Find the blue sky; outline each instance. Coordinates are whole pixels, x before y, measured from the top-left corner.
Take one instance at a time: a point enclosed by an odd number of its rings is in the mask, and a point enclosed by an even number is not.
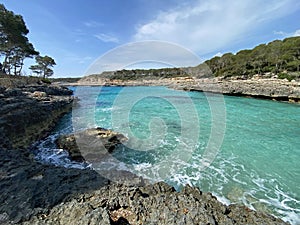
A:
[[[42,55],[48,55],[54,58],[57,64],[54,68],[55,77],[76,77],[83,76],[89,67],[98,57],[119,46],[138,41],[156,40],[173,43],[188,49],[203,59],[229,52],[236,52],[242,49],[251,48],[261,43],[269,42],[275,39],[281,39],[292,36],[300,35],[300,2],[296,0],[198,0],[125,0],[75,0],[28,0],[24,1],[16,0],[1,0],[6,8],[22,15],[30,32],[28,38]],[[26,66],[33,64],[34,60],[26,60]],[[152,51],[151,48],[146,48],[145,52]],[[26,69],[26,74],[30,74],[30,70]],[[183,64],[177,66],[187,66]]]

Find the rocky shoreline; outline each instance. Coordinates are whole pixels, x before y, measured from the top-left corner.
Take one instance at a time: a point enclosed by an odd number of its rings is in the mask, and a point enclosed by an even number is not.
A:
[[[250,79],[245,79],[241,77],[235,77],[235,79],[213,78],[204,78],[198,79],[190,77],[163,78],[159,79],[139,80],[112,80],[101,78],[101,76],[89,78],[89,76],[83,78],[75,83],[65,83],[61,85],[86,86],[103,86],[101,85],[110,86],[166,86],[171,88],[189,91],[195,91],[219,93],[224,95],[243,96],[275,100],[279,101],[300,102],[300,81],[291,81],[274,78],[266,78],[254,77]]]
[[[73,99],[69,90],[61,87],[42,84],[38,82],[13,82],[0,80],[0,127],[1,131],[0,136],[0,224],[20,223],[25,224],[227,224],[288,224],[281,220],[269,215],[251,210],[244,206],[233,205],[225,206],[209,193],[203,193],[197,188],[188,186],[178,193],[173,187],[163,183],[149,184],[146,180],[118,170],[121,182],[113,182],[92,170],[69,169],[50,165],[44,165],[35,161],[29,148],[32,143],[46,136],[51,130],[63,114],[71,110]]]
[[[247,207],[235,205],[226,206],[220,203],[214,196],[209,193],[202,193],[199,189],[186,186],[182,191],[178,192],[172,187],[162,182],[141,186],[135,185],[111,184],[93,192],[83,194],[72,199],[51,209],[49,214],[36,216],[29,222],[25,222],[24,224],[97,224],[130,224],[134,225],[141,224],[163,224],[167,225],[172,224],[218,224],[222,225],[241,224],[286,224],[280,220],[265,214],[248,209]]]
[[[239,96],[245,96],[266,99],[276,100],[280,101],[299,102],[300,100],[300,83],[295,81],[291,82],[283,80],[273,79],[261,79],[239,80],[229,80],[207,79],[202,79],[197,82],[197,84],[181,87],[185,90],[192,91],[199,91],[208,92],[221,93],[226,95]]]

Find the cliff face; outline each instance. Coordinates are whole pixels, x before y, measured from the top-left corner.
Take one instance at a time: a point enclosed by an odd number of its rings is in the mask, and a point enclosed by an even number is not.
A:
[[[9,87],[0,86],[0,147],[8,149],[26,148],[35,141],[44,137],[62,115],[70,110],[73,99],[71,91],[65,88],[52,86],[36,85],[32,85],[30,86],[17,86],[13,88]]]

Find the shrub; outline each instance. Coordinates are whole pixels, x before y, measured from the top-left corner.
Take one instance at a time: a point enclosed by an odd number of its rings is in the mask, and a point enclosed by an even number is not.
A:
[[[295,76],[293,75],[291,75],[287,73],[279,73],[278,76],[279,79],[287,79],[289,81],[293,80],[294,78],[295,80]]]
[[[51,84],[51,81],[47,78],[42,78],[41,80],[42,82],[47,84]]]

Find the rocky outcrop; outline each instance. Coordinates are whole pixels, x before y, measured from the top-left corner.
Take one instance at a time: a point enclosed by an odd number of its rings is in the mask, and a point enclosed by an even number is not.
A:
[[[45,137],[62,115],[70,110],[73,102],[72,92],[66,88],[56,86],[36,85],[27,86],[17,86],[13,88],[6,88],[0,85],[0,148],[13,149],[22,148],[26,148],[35,141]]]
[[[79,194],[96,190],[104,186],[110,184],[108,180],[93,170],[85,169],[87,170],[58,167],[51,165],[44,165],[37,162],[30,156],[30,151],[22,150],[12,150],[0,149],[0,224],[10,224],[19,223],[23,221],[28,220],[33,216],[38,214],[42,215],[48,213],[51,208]]]
[[[71,91],[66,88],[41,84],[39,79],[15,78],[1,77],[0,82],[0,191],[0,224],[16,223],[21,221],[30,219],[31,216],[40,213],[45,213],[50,208],[65,200],[74,194],[82,193],[92,190],[108,184],[108,180],[97,173],[91,170],[68,169],[49,165],[42,165],[34,160],[31,152],[28,148],[32,143],[42,138],[49,133],[60,117],[71,109],[73,99]]]
[[[300,102],[300,82],[291,82],[283,80],[273,79],[261,79],[239,80],[231,80],[209,79],[202,79],[195,81],[195,84],[189,85],[177,86],[186,90],[220,93],[228,95],[241,96],[247,96],[283,101]]]
[[[177,192],[174,188],[162,182],[144,186],[128,186],[120,184],[113,184],[103,187],[96,191],[79,195],[69,201],[54,207],[48,214],[40,214],[24,224],[108,224],[217,224],[221,225],[242,224],[287,224],[282,221],[271,216],[251,210],[246,207],[234,205],[226,206],[219,202],[214,196],[209,193],[203,193],[197,188],[186,186],[181,192]]]
[[[83,161],[85,160],[90,161],[101,160],[101,157],[104,157],[107,153],[111,153],[116,147],[127,140],[125,136],[121,134],[107,129],[101,128],[92,128],[80,132],[74,133],[76,134],[63,135],[58,138],[56,142],[59,148],[65,149],[69,152],[70,156],[73,160],[79,161]]]

